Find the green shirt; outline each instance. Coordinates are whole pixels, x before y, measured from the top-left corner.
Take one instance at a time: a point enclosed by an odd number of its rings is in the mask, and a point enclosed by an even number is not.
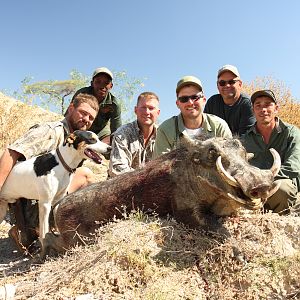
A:
[[[177,117],[175,116],[165,121],[158,127],[153,157],[155,158],[159,156],[163,153],[172,150],[176,145],[179,139],[182,134],[187,135],[181,113]],[[216,116],[204,113],[202,113],[203,119],[202,126],[203,132],[219,137],[232,137],[232,134],[229,128],[227,123],[222,119]],[[177,122],[178,126],[176,126],[176,118]]]
[[[243,143],[247,151],[254,154],[254,158],[250,160],[250,163],[255,166],[262,169],[270,169],[273,164],[273,158],[269,149],[274,148],[279,154],[281,158],[281,167],[277,179],[287,178],[292,180],[296,186],[299,193],[300,190],[300,129],[294,126],[277,119],[276,126],[273,130],[268,144],[265,143],[261,134],[257,132],[255,125],[246,133],[242,140]]]
[[[117,100],[115,96],[114,97],[109,91],[106,97],[99,105],[100,106],[99,111],[90,129],[88,130],[95,132],[99,137],[101,139],[115,132],[117,128],[118,128],[122,125],[121,118],[121,107]],[[92,86],[88,86],[90,87],[85,87],[78,90],[74,95],[72,99],[80,93],[94,95]]]

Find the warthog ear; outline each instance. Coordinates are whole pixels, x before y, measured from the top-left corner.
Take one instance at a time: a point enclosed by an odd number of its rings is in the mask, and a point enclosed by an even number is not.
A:
[[[195,144],[195,142],[187,136],[183,134],[181,134],[179,138],[181,140],[179,140],[181,145],[185,145],[183,146],[188,147]]]

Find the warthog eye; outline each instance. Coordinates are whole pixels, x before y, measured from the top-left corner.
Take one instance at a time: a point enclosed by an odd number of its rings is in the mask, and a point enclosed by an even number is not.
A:
[[[201,158],[201,153],[199,152],[194,152],[192,156],[192,161],[196,164],[201,164],[202,159]]]
[[[217,149],[213,148],[209,148],[208,153],[208,157],[206,158],[210,161],[216,161],[217,157],[219,156],[218,153]]]

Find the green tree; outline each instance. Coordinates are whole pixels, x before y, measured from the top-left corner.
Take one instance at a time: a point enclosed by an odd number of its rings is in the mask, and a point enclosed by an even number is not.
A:
[[[75,91],[82,87],[89,85],[91,78],[76,70],[72,70],[70,73],[70,79],[64,80],[50,80],[31,83],[33,78],[29,76],[22,80],[21,90],[12,93],[12,97],[20,100],[30,105],[37,104],[43,108],[64,114]],[[122,121],[125,123],[132,120],[134,115],[133,110],[133,103],[135,94],[139,91],[140,88],[144,86],[142,80],[133,77],[129,77],[125,71],[114,71],[114,82],[113,93],[118,99],[121,105],[122,111]]]
[[[133,108],[137,97],[137,94],[142,87],[144,87],[142,80],[134,77],[129,77],[125,71],[114,71],[114,82],[113,93],[117,98],[121,104],[122,114],[122,122],[125,123],[132,121],[135,117]]]
[[[25,95],[31,95],[38,98],[41,106],[47,109],[54,110],[63,114],[65,111],[69,103],[67,97],[73,94],[80,87],[86,84],[88,78],[82,74],[75,70],[70,71],[70,79],[64,80],[51,80],[32,83],[25,81],[22,86],[22,89]]]

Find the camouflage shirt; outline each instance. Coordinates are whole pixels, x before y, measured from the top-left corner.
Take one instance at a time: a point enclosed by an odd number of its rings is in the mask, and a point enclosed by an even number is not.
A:
[[[115,132],[112,144],[112,148],[109,165],[109,175],[113,177],[122,173],[130,171],[144,166],[145,163],[151,159],[154,148],[155,139],[156,135],[156,127],[154,127],[154,131],[152,135],[148,141],[146,145],[144,145],[144,140],[143,135],[138,125],[137,120],[133,121],[133,122],[126,124],[121,127]]]
[[[61,121],[52,122],[48,122],[43,124],[38,124],[32,127],[21,137],[7,148],[22,154],[26,160],[31,158],[35,156],[41,155],[49,152],[55,149],[62,144],[65,138],[65,135],[69,133],[68,125],[65,119]]]

